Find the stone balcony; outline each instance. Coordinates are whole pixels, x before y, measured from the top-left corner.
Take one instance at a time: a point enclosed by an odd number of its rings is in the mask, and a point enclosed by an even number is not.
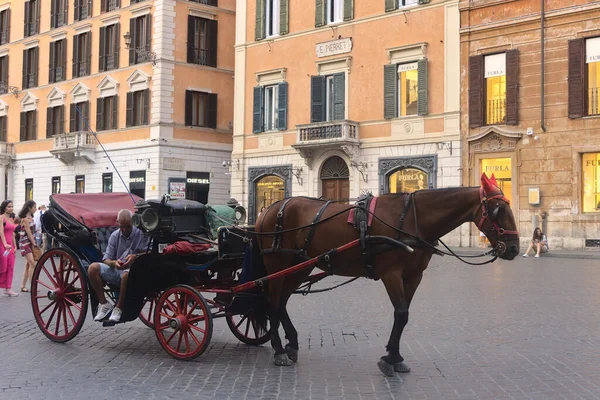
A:
[[[297,133],[296,144],[291,146],[297,150],[304,159],[307,166],[311,169],[313,156],[317,149],[322,150],[335,148],[344,152],[351,160],[357,157],[360,144],[359,135],[359,125],[357,122],[346,120],[322,122],[309,124],[297,125]]]
[[[9,164],[14,158],[14,144],[5,142],[0,142],[0,166],[5,166]]]
[[[89,163],[94,163],[95,161],[96,140],[93,134],[89,132],[73,132],[54,136],[53,149],[49,152],[66,165],[71,164],[77,160],[83,160]]]

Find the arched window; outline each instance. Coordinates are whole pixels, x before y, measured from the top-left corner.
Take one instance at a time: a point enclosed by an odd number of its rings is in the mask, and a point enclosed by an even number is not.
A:
[[[326,160],[326,161],[323,165],[320,176],[321,180],[332,179],[345,179],[349,178],[349,171],[348,167],[346,163],[341,157],[337,156],[333,156]]]

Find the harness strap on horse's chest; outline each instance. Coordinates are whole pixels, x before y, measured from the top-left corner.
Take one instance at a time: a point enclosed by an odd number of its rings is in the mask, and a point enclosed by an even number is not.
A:
[[[303,248],[301,251],[302,254],[306,256],[309,247],[316,230],[317,224],[320,220],[325,210],[331,202],[332,201],[327,201],[319,210],[316,215],[313,221],[312,220],[312,225],[308,234],[305,240],[305,243]]]
[[[280,231],[284,229],[283,228],[283,224],[284,210],[286,206],[292,198],[287,198],[282,204],[277,214],[277,219],[275,227],[275,232],[281,232]],[[274,249],[279,249],[281,244],[281,234],[277,233],[274,236],[272,247]]]

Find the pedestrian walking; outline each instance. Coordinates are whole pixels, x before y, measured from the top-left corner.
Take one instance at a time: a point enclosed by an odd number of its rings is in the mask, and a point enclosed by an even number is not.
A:
[[[3,225],[0,229],[0,288],[5,288],[4,295],[11,297],[15,297],[19,295],[12,290],[12,284],[14,273],[15,257],[16,249],[15,245],[16,239],[14,231],[17,225],[11,216],[13,212],[13,204],[11,200],[5,200],[0,205],[0,221]]]
[[[32,249],[37,246],[33,234],[36,230],[33,215],[36,210],[36,204],[33,200],[25,201],[25,203],[19,214],[21,228],[19,242],[21,254],[26,260],[24,272],[21,285],[21,292],[29,292],[27,284],[31,279],[35,265],[34,255]]]

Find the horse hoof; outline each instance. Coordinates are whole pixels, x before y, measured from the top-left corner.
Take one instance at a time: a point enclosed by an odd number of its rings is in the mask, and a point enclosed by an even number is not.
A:
[[[278,366],[292,366],[294,362],[289,358],[287,354],[283,353],[284,354],[275,355],[274,358],[274,364]]]
[[[394,365],[387,363],[382,357],[377,364],[379,368],[383,374],[389,377],[393,377],[395,375],[394,372]]]
[[[399,362],[394,365],[394,371],[400,373],[409,373],[411,369],[403,362]]]
[[[293,363],[296,363],[298,359],[298,350],[291,347],[292,346],[286,345],[285,350],[288,357]]]

